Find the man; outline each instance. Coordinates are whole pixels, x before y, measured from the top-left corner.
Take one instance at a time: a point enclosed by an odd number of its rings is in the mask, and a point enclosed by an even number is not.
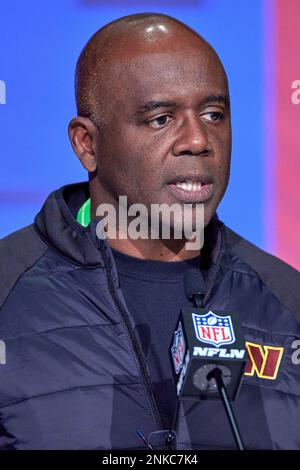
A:
[[[231,146],[230,112],[227,79],[221,62],[209,44],[185,25],[167,16],[154,14],[140,14],[123,18],[107,25],[96,33],[81,52],[76,68],[76,94],[78,114],[70,123],[69,134],[73,148],[89,175],[89,183],[66,186],[50,195],[33,224],[5,238],[1,243],[0,337],[6,347],[6,363],[0,365],[0,448],[8,449],[146,449],[140,435],[158,438],[163,429],[176,431],[178,449],[235,449],[235,444],[220,401],[177,401],[169,350],[181,307],[192,303],[183,290],[186,273],[196,277],[201,272],[205,281],[203,299],[206,308],[237,312],[241,319],[250,357],[239,396],[233,406],[247,449],[294,449],[300,447],[300,378],[297,351],[299,336],[299,272],[250,244],[219,221],[216,211],[228,184]],[[197,228],[197,206],[204,207],[204,247],[187,249],[187,238],[173,236],[182,218],[175,216],[169,220],[171,238],[163,238],[161,225],[158,238],[121,236],[120,223],[116,227],[116,236],[100,237],[111,223],[104,224],[99,232],[99,206],[108,204],[120,213],[119,198],[126,195],[128,205],[141,204],[149,210],[153,204],[189,206],[193,224]]]

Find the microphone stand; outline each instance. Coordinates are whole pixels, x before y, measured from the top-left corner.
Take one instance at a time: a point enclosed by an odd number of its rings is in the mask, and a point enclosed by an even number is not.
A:
[[[218,390],[222,400],[235,440],[239,450],[245,450],[244,446],[235,416],[223,381],[222,375],[222,371],[217,367],[209,373],[207,377],[210,381],[213,377],[216,382]]]
[[[214,378],[216,382],[218,390],[224,406],[237,446],[239,450],[245,450],[243,442],[241,436],[234,413],[226,389],[222,376],[222,371],[217,367],[208,374],[207,379],[210,380]],[[201,292],[196,292],[191,297],[194,301],[197,308],[204,308],[203,302],[204,298],[204,294]]]

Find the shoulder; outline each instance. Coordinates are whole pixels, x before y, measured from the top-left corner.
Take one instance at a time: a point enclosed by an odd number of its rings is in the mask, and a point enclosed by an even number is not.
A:
[[[300,272],[280,259],[259,248],[229,228],[225,226],[225,236],[227,248],[231,254],[236,256],[254,270],[263,282],[281,302],[296,314],[300,320]]]
[[[44,243],[35,230],[33,225],[30,225],[15,232],[0,240],[0,257],[1,261],[0,266],[0,307],[21,276],[36,263],[47,250],[47,245]]]

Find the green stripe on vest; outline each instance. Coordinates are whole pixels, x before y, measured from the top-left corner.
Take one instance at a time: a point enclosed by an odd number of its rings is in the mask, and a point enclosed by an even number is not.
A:
[[[85,202],[80,208],[77,214],[77,222],[83,226],[86,227],[90,224],[91,214],[90,216],[91,208],[91,202],[90,197],[89,199],[85,201]]]

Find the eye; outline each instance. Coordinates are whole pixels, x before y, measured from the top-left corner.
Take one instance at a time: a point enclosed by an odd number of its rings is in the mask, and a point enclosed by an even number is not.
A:
[[[150,121],[148,121],[148,125],[153,128],[160,128],[165,126],[170,121],[171,117],[167,115],[162,115]]]
[[[225,116],[223,112],[219,112],[213,111],[215,112],[209,112],[202,115],[206,120],[216,122],[223,120]]]

